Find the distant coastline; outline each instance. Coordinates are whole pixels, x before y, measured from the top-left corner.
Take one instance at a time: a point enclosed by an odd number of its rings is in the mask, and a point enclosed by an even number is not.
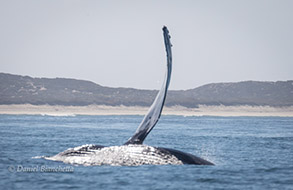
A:
[[[60,78],[34,78],[27,76],[14,75],[5,73],[0,73],[0,114],[32,114],[61,116],[66,115],[145,115],[157,94],[157,90],[145,90],[129,88],[116,88],[106,87],[89,81],[83,80]],[[231,83],[213,83],[204,85],[193,89],[185,90],[169,90],[162,114],[167,115],[198,116],[284,116],[293,117],[293,80],[287,81],[266,82],[256,81],[247,81]]]
[[[20,104],[13,104],[11,105],[0,105],[0,114],[18,114],[39,115],[62,116],[85,115],[145,115],[149,107],[133,106],[109,106],[99,105],[77,106],[50,105],[42,105]],[[201,105],[197,108],[188,108],[180,106],[164,107],[162,114],[165,115],[195,116],[270,116],[289,117],[293,117],[293,106],[280,107],[262,106],[226,106],[222,105],[218,106],[211,106]]]
[[[0,73],[0,105],[24,104],[41,105],[53,105],[76,106],[104,105],[118,107],[121,105],[128,107],[149,107],[154,100],[158,91],[156,90],[145,90],[130,88],[118,88],[106,87],[89,81],[63,78],[34,78],[27,76],[14,75],[5,73]],[[197,109],[200,105],[215,106],[219,106],[224,105],[230,107],[244,106],[247,105],[252,107],[257,106],[286,107],[293,106],[293,79],[286,81],[265,82],[257,81],[247,81],[228,83],[212,83],[188,90],[172,90],[168,91],[165,106],[170,107],[178,106],[187,107],[191,109]]]

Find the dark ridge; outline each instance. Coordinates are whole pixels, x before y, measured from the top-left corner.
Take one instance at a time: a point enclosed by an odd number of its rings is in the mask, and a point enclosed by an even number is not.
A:
[[[47,78],[33,78],[28,76],[24,76],[0,73],[0,104],[25,104],[42,105],[46,104],[53,105],[64,105],[83,106],[92,104],[103,105],[118,106],[122,105],[127,106],[150,106],[157,93],[157,90],[142,90],[130,88],[116,88],[104,87],[89,81],[72,79],[60,78],[51,79]],[[233,83],[215,83],[204,85],[194,89],[186,90],[169,91],[166,100],[166,106],[173,106],[178,105],[191,108],[199,107],[197,105],[224,105],[229,106],[233,105],[272,106],[293,106],[293,80],[288,81],[266,82],[253,81],[249,81]]]

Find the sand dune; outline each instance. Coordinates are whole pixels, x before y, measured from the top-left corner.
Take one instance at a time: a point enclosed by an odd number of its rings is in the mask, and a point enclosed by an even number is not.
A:
[[[108,106],[100,105],[78,106],[40,105],[21,104],[19,105],[16,104],[12,105],[0,105],[0,114],[36,114],[57,116],[74,115],[144,115],[147,111],[149,107],[144,107]],[[276,116],[293,117],[293,106],[285,107],[254,106],[208,106],[202,105],[197,108],[188,108],[180,106],[164,107],[162,114],[165,115],[172,115],[195,116]]]

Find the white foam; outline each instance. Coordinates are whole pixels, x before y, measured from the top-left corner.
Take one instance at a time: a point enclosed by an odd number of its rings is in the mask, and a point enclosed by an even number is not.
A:
[[[32,157],[32,159],[36,159],[45,158],[45,156],[36,156]]]

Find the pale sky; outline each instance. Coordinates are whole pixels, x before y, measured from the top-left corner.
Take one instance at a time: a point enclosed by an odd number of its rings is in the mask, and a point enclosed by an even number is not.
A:
[[[191,89],[208,83],[223,82],[236,82],[250,80],[268,81],[287,80],[293,80],[293,0],[158,0],[125,0],[121,1],[103,0],[0,0],[0,72],[38,77],[46,77],[53,78],[58,77],[88,80],[104,86],[115,87],[129,87],[143,89],[159,89],[164,78],[166,63],[166,56],[162,32],[162,28],[165,24],[170,31],[173,55],[173,69],[170,89]]]

